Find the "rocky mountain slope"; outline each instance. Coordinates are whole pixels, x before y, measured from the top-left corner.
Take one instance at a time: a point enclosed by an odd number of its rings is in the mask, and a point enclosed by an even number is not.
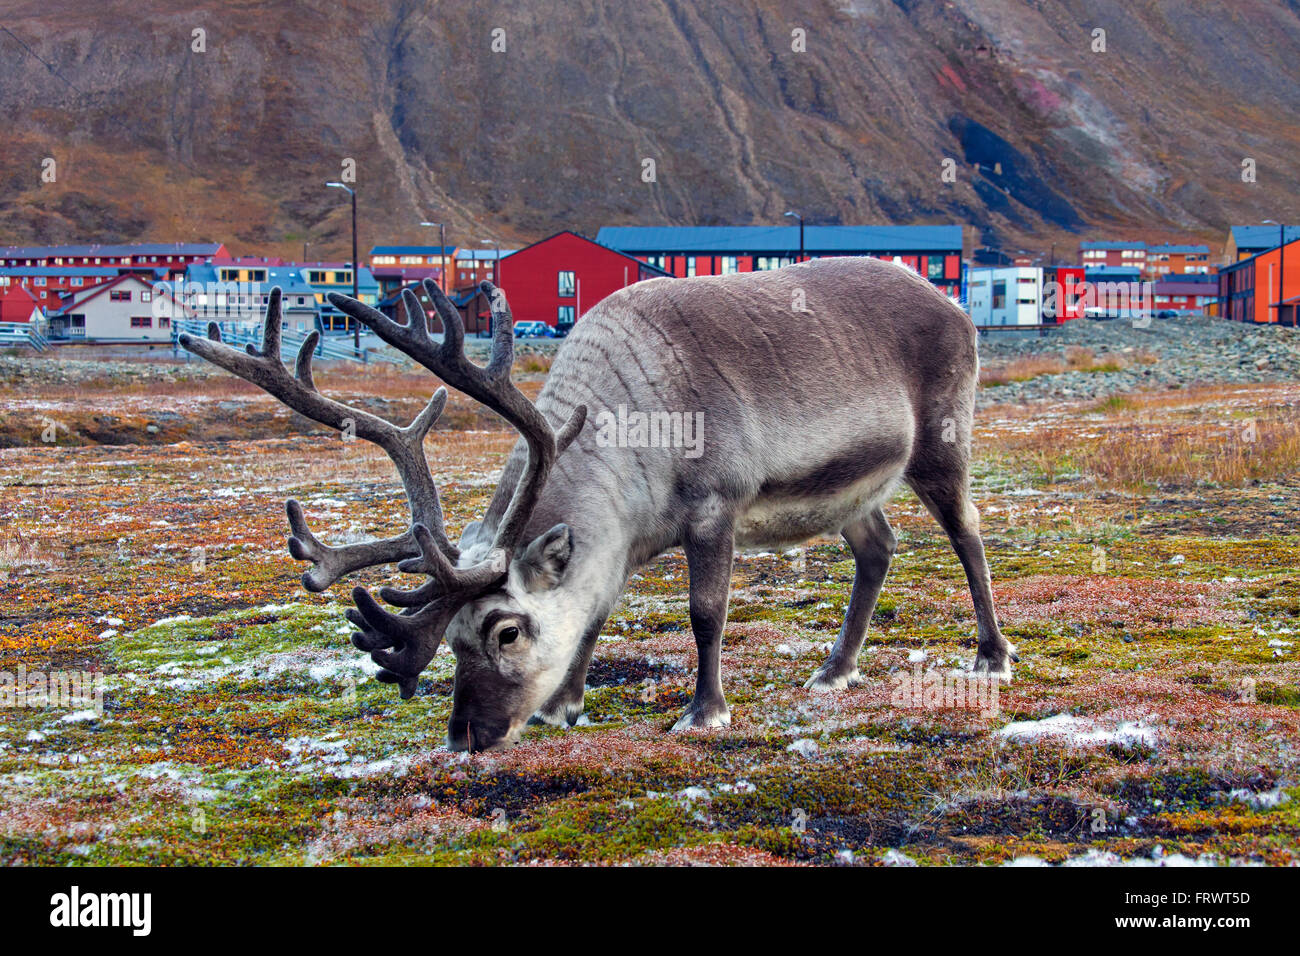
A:
[[[1192,233],[1217,242],[1230,222],[1300,217],[1293,191],[1300,164],[1300,3],[1263,0],[739,0],[733,3],[463,2],[233,2],[11,0],[0,15],[0,103],[10,121],[0,143],[0,242],[221,238],[241,250],[314,257],[347,255],[348,217],[342,194],[322,186],[356,160],[363,242],[432,239],[419,220],[445,217],[453,242],[526,241],[566,226],[590,233],[605,223],[775,223],[791,207],[815,222],[966,222],[981,228],[974,241],[1010,249],[1073,245],[1082,233],[1135,235],[1155,240]],[[1241,182],[1244,158],[1255,160],[1257,183]],[[56,182],[41,181],[45,158],[56,160]],[[942,181],[946,159],[953,159],[957,182]],[[654,160],[654,182],[643,182],[646,160]]]

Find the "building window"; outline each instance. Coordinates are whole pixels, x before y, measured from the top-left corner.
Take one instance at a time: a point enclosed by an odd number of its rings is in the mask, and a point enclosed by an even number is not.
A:
[[[160,317],[159,316],[158,325],[159,328],[170,328],[170,321],[169,317],[164,316]]]
[[[574,271],[566,271],[562,270],[557,272],[558,278],[558,297],[574,297],[576,288],[576,276]]]
[[[997,280],[993,282],[992,305],[992,309],[998,309],[1005,308],[1006,302],[1006,280]]]
[[[944,272],[945,266],[943,257],[939,256],[927,256],[927,277],[932,280],[941,279],[944,277]]]
[[[152,328],[152,316],[133,316],[130,320],[130,326],[133,328]]]
[[[687,277],[694,277],[697,273],[697,260],[695,256],[691,256],[686,258],[686,273]]]
[[[76,286],[78,287],[83,285],[83,277],[73,277],[70,281],[71,286]]]
[[[36,286],[46,286],[46,277],[39,276],[34,278],[33,283]]]
[[[71,327],[84,329],[86,323],[84,314],[71,315]]]
[[[570,325],[575,323],[575,307],[570,305],[560,305],[557,310],[557,323],[561,325]]]
[[[118,291],[110,291],[110,301],[131,301],[131,291]]]
[[[140,296],[140,302],[147,302],[151,301],[152,297],[152,293],[149,291],[141,291]]]

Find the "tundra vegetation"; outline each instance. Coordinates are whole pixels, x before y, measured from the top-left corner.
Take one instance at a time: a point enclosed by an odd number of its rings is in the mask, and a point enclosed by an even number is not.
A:
[[[694,660],[682,553],[669,552],[636,576],[599,637],[579,726],[530,728],[515,749],[471,755],[444,750],[454,660],[442,649],[407,702],[375,680],[376,667],[348,643],[347,590],[302,591],[299,565],[284,550],[283,496],[302,501],[322,538],[356,540],[404,531],[400,486],[383,451],[314,428],[250,386],[224,376],[190,375],[156,391],[113,377],[75,388],[52,383],[4,391],[5,434],[24,438],[0,452],[0,671],[102,671],[104,711],[0,707],[0,863],[121,863],[997,863],[1020,860],[1300,862],[1300,570],[1300,439],[1294,383],[1207,385],[1074,401],[1000,405],[989,386],[976,417],[973,481],[1002,627],[1021,659],[994,715],[973,708],[897,706],[898,679],[970,664],[975,625],[968,587],[946,537],[910,491],[901,490],[887,509],[900,545],[869,629],[858,688],[815,694],[802,687],[833,641],[847,604],[855,563],[841,541],[822,538],[799,550],[738,556],[723,650],[731,727],[667,735],[692,696]],[[426,443],[452,534],[486,506],[516,433],[455,394]],[[396,420],[410,420],[429,398],[428,374],[323,368],[316,372],[321,390]],[[515,377],[530,398],[543,384],[545,362]],[[389,567],[362,576],[368,587],[402,583]],[[46,419],[67,425],[41,442]]]

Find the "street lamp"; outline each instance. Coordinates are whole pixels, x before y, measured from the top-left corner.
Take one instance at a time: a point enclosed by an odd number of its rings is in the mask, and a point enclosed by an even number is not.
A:
[[[439,253],[441,273],[440,285],[444,293],[447,291],[447,265],[446,261],[445,224],[440,222],[421,221],[420,225],[424,227],[437,227],[439,230],[440,241]]]
[[[357,229],[356,196],[355,190],[341,182],[333,181],[325,183],[327,187],[344,189],[349,195],[351,202],[352,242],[353,299],[359,299],[358,283],[359,277],[359,269],[357,245]],[[360,325],[356,320],[351,319],[354,329],[354,347],[359,356],[360,353]]]
[[[1284,291],[1285,243],[1285,229],[1284,225],[1273,220],[1265,219],[1263,224],[1274,224],[1279,226],[1279,259],[1278,296],[1276,308],[1278,325],[1281,326],[1282,306]],[[1293,328],[1297,322],[1293,317]],[[1296,310],[1300,311],[1299,303]]]
[[[480,241],[486,245],[490,245],[494,246],[495,252],[495,258],[493,264],[493,285],[499,285],[499,272],[500,250],[499,243],[491,239],[485,238]]]
[[[784,213],[784,217],[792,217],[797,219],[799,224],[799,259],[796,261],[802,261],[804,256],[804,221],[802,216],[798,212],[788,211]]]

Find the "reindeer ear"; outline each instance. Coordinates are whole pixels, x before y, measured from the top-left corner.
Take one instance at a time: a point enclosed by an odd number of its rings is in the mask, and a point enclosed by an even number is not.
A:
[[[482,521],[475,520],[468,523],[465,527],[460,537],[458,547],[461,552],[468,551],[473,545],[477,539],[482,528]]]
[[[517,560],[524,586],[530,592],[550,589],[556,586],[562,578],[570,559],[573,546],[572,532],[566,524],[557,524],[531,542]]]

